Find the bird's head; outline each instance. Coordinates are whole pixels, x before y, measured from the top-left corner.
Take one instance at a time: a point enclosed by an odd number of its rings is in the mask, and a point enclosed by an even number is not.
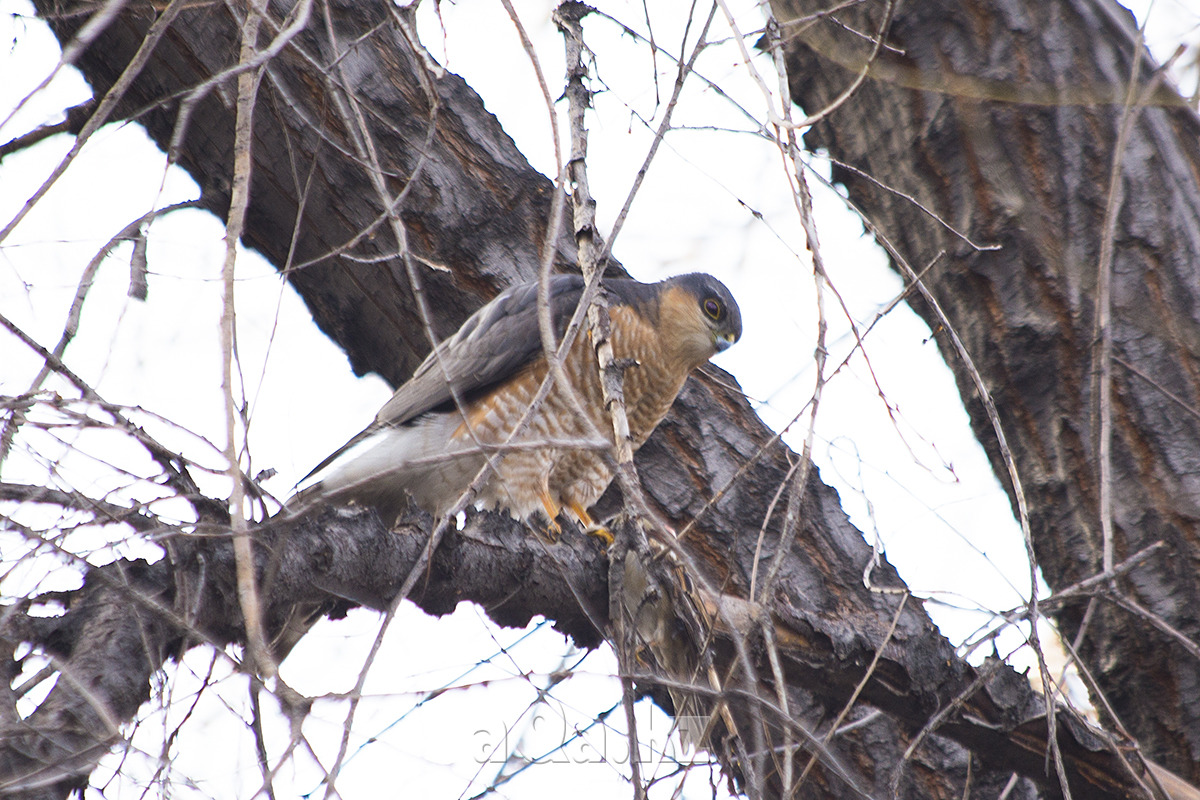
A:
[[[726,286],[711,275],[700,272],[672,277],[661,283],[660,310],[665,328],[670,329],[679,355],[691,367],[697,366],[735,343],[742,335],[742,320],[739,306]]]

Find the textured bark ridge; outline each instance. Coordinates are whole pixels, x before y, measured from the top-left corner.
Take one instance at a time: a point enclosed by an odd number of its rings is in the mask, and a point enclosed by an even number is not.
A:
[[[1194,780],[1200,780],[1200,525],[1200,205],[1200,121],[1172,90],[1150,80],[1148,56],[1143,56],[1133,96],[1143,105],[1126,111],[1138,33],[1129,14],[1114,3],[1087,0],[900,3],[889,31],[887,52],[859,91],[806,139],[846,165],[835,173],[873,224],[917,270],[946,253],[925,279],[975,361],[996,404],[1029,502],[1029,520],[1039,564],[1050,586],[1060,591],[1103,570],[1098,381],[1103,364],[1098,327],[1099,272],[1112,165],[1119,155],[1121,204],[1112,235],[1111,314],[1113,557],[1117,563],[1161,539],[1168,546],[1128,575],[1063,607],[1055,614],[1068,641],[1078,638],[1081,655],[1123,723],[1149,754]],[[809,110],[820,109],[854,77],[864,48],[832,23],[793,29],[784,25],[793,100]],[[1005,487],[1012,488],[989,420],[961,360],[938,334],[980,436]],[[827,4],[784,0],[772,4],[782,22],[813,13]],[[872,3],[867,13],[840,17],[853,28],[875,31],[884,4]],[[975,243],[1001,245],[999,250],[977,251],[903,196],[913,198]],[[942,326],[926,304],[914,303],[934,331]],[[1131,117],[1127,141],[1118,148],[1118,132],[1126,113]]]
[[[711,369],[688,384],[671,414],[637,456],[639,470],[653,509],[678,530],[694,523],[681,556],[715,611],[711,652],[719,675],[745,748],[729,750],[725,766],[759,796],[779,795],[764,748],[805,739],[796,726],[817,734],[851,698],[885,712],[833,741],[799,796],[889,796],[895,779],[904,798],[944,797],[999,795],[1014,771],[1027,776],[1007,797],[1059,796],[1059,780],[1046,772],[1047,726],[1040,698],[1006,666],[990,664],[980,672],[959,660],[914,599],[864,588],[860,574],[872,553],[842,512],[835,492],[812,477],[798,506],[800,528],[766,604],[746,598],[755,558],[775,559],[788,502],[773,503],[797,461],[758,420],[730,377]],[[345,92],[354,91],[392,190],[406,190],[398,206],[441,337],[505,284],[535,276],[553,188],[528,166],[471,90],[453,75],[432,71],[382,3],[334,2],[328,10],[337,32],[326,30],[322,14],[268,65],[255,117],[252,193],[244,240],[289,274],[323,329],[347,350],[355,367],[401,382],[429,346],[412,291],[374,186]],[[180,534],[169,542],[171,557],[154,565],[115,565],[96,570],[63,617],[37,624],[18,607],[0,621],[5,641],[34,641],[49,649],[88,691],[76,692],[63,680],[41,710],[20,723],[7,710],[0,754],[0,786],[21,787],[28,796],[60,797],[85,780],[97,753],[120,736],[106,721],[127,721],[148,694],[147,680],[165,659],[196,643],[241,641],[230,548],[224,539]],[[466,529],[445,539],[411,599],[433,614],[445,612],[461,599],[477,600],[500,623],[517,624],[542,613],[584,644],[609,635],[606,559],[591,540],[566,538],[550,547],[504,519],[476,514]],[[340,613],[350,605],[387,606],[423,548],[430,520],[416,513],[390,534],[373,514],[328,508],[315,518],[277,521],[257,533],[268,629],[284,649],[315,615]],[[166,147],[190,89],[237,63],[236,22],[225,5],[204,5],[181,12],[117,107]],[[203,205],[221,215],[229,203],[233,109],[219,89],[198,100],[177,156],[204,189]],[[1114,798],[1143,795],[1140,764],[1127,769],[1111,743],[1059,712],[1058,739],[1075,797]],[[131,3],[77,62],[100,97],[111,89],[156,16],[150,5]],[[136,631],[151,646],[108,661],[88,649],[131,622],[96,613],[104,604],[131,600],[155,622]],[[47,0],[38,7],[65,43],[86,19]],[[792,717],[783,720],[763,629],[775,640]],[[650,665],[638,682],[657,697],[670,676]],[[571,267],[574,244],[562,233],[555,239],[560,267]],[[876,585],[904,587],[886,564],[876,572]],[[98,705],[106,712],[98,723],[77,712]],[[924,744],[906,759],[907,745],[923,733]],[[709,703],[708,684],[700,679],[696,694]],[[280,21],[288,8],[272,5],[272,18]],[[614,493],[603,501],[611,511],[621,503]],[[57,728],[75,739],[48,737]]]

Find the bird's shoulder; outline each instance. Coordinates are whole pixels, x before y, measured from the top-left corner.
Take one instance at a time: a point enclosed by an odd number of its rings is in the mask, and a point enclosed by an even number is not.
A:
[[[543,355],[537,310],[538,284],[534,281],[513,286],[500,294],[469,317],[454,335],[440,343],[418,367],[411,378],[398,389],[377,415],[375,427],[402,425],[429,411],[449,410],[456,398],[466,400],[517,374]],[[556,337],[561,338],[583,292],[584,282],[581,276],[564,274],[551,276],[548,295],[551,322]]]

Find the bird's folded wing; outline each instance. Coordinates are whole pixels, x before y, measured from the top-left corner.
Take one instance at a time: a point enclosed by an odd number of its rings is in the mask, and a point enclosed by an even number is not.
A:
[[[413,375],[382,408],[376,417],[375,426],[401,425],[422,414],[452,403],[451,385],[461,399],[511,377],[543,354],[537,315],[537,283],[514,286],[469,317],[455,335],[446,340],[422,362]],[[556,275],[551,277],[549,297],[552,322],[557,336],[561,336],[580,298],[584,284],[581,277],[573,275]]]
[[[450,386],[461,400],[511,377],[542,355],[542,347],[537,315],[537,283],[529,283],[511,287],[468,318],[454,335],[441,343],[418,367],[412,376],[379,411],[374,422],[321,462],[303,479],[302,483],[326,468],[352,447],[384,428],[403,425],[432,410],[450,410],[454,398]],[[585,281],[578,275],[553,275],[550,280],[549,294],[551,317],[556,336],[561,338],[582,294]]]

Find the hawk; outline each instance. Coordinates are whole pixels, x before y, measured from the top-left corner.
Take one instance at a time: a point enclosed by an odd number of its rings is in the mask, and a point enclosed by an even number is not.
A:
[[[520,433],[512,435],[549,372],[539,331],[536,281],[510,287],[467,319],[453,336],[440,343],[382,408],[373,423],[316,467],[309,475],[320,479],[300,492],[289,505],[306,506],[315,501],[371,505],[386,518],[405,508],[405,495],[439,518],[451,510],[489,459],[494,467],[474,498],[480,507],[504,510],[522,521],[542,512],[557,531],[556,517],[565,509],[588,530],[606,536],[587,513],[613,479],[613,426],[603,398],[596,354],[588,335],[578,335],[562,361],[568,389],[554,384]],[[640,447],[669,410],[691,371],[741,338],[742,322],[739,307],[727,288],[711,275],[694,273],[647,284],[628,279],[606,279],[602,285],[610,309],[613,356],[624,365],[624,395],[633,447]],[[549,311],[556,335],[560,341],[586,286],[580,275],[553,275],[549,282]]]

